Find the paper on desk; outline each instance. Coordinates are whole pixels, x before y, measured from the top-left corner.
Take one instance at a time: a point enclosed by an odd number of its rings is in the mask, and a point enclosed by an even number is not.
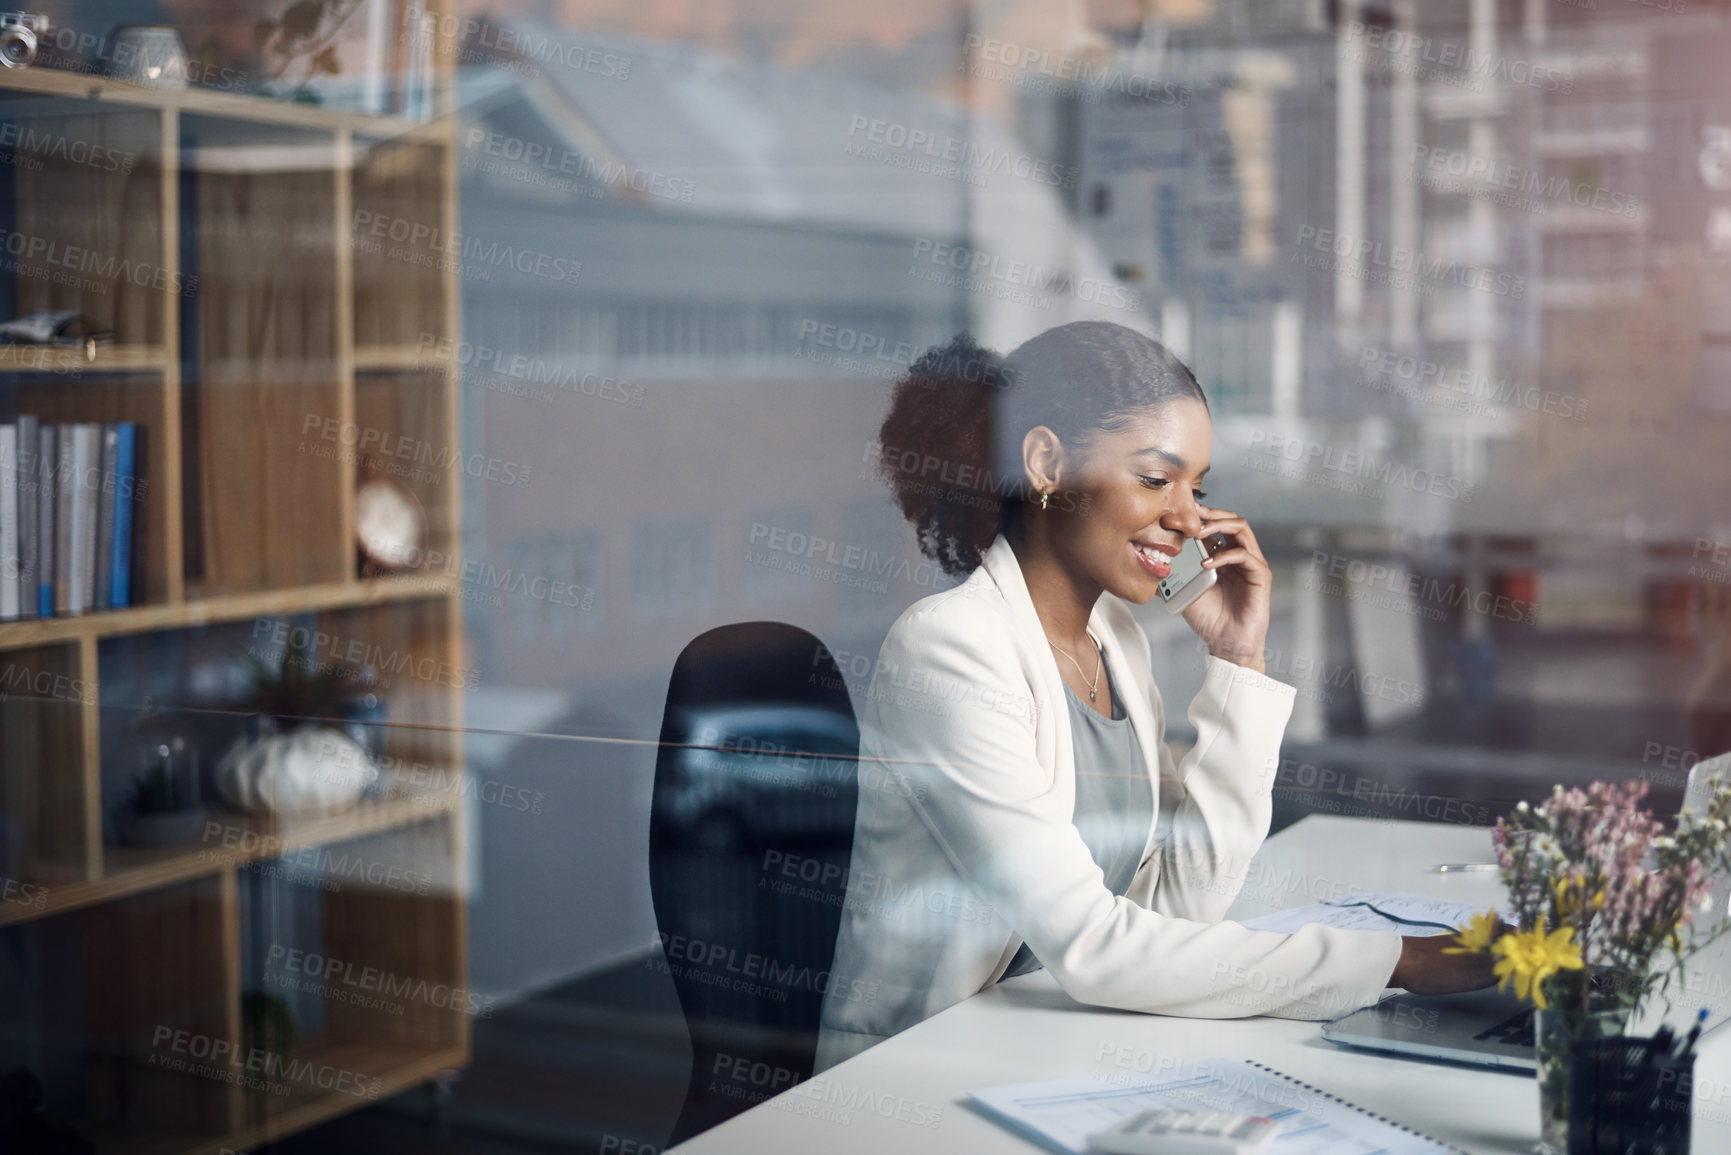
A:
[[[1268,1155],[1445,1155],[1452,1148],[1258,1064],[1224,1058],[1188,1064],[1172,1075],[1123,1082],[1106,1078],[1076,1078],[993,1087],[974,1091],[971,1099],[985,1114],[1047,1148],[1068,1155],[1086,1155],[1089,1135],[1109,1129],[1137,1113],[1155,1108],[1202,1109],[1272,1118],[1281,1125]]]
[[[1472,904],[1413,894],[1391,893],[1358,893],[1245,920],[1241,924],[1249,929],[1291,933],[1312,922],[1349,930],[1391,931],[1409,936],[1427,936],[1451,933],[1462,927],[1484,908]]]

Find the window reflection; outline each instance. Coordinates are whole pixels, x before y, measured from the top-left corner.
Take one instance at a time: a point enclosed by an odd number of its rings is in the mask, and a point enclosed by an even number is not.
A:
[[[195,1081],[160,1092],[147,1071],[153,1029],[280,1037],[241,1013],[276,945],[416,978],[462,979],[517,1032],[564,997],[579,1008],[573,1078],[605,1071],[601,1010],[677,1019],[666,975],[636,972],[659,931],[645,866],[670,673],[693,640],[720,626],[770,620],[810,633],[836,665],[809,675],[862,704],[886,633],[908,605],[956,584],[922,553],[875,468],[889,391],[923,352],[965,331],[999,353],[1069,320],[1108,320],[1160,339],[1196,372],[1214,413],[1212,501],[1250,517],[1277,572],[1267,668],[1299,691],[1275,780],[1275,829],[1324,813],[1481,826],[1553,784],[1640,778],[1672,809],[1694,764],[1724,751],[1731,523],[1724,501],[1731,394],[1731,7],[1508,1],[1145,0],[627,5],[598,0],[315,4],[55,0],[36,62],[0,73],[0,323],[51,311],[89,340],[0,342],[0,425],[130,425],[138,442],[128,602],[81,614],[23,581],[25,520],[0,539],[0,582],[15,583],[0,629],[0,887],[64,897],[0,920],[0,985],[25,995],[0,1021],[0,1068],[29,1067],[57,1119],[162,1149],[338,1142],[347,1114]],[[198,733],[209,767],[257,714],[249,651],[281,665],[298,630],[323,671],[365,681],[380,753],[424,785],[380,794],[318,839],[372,863],[402,839],[437,860],[442,890],[412,911],[386,888],[341,894],[265,870],[293,846],[240,844],[264,819],[146,854],[114,837],[137,775],[117,741],[150,701]],[[662,1145],[685,1106],[685,1061],[663,1040],[641,1044],[643,1098],[533,1086],[522,1135]],[[357,1059],[367,1079],[482,1057],[482,1021],[428,1005],[398,1016],[300,994],[282,1001],[315,1056],[392,1029],[416,1039]],[[739,927],[788,808],[755,786],[733,829],[688,821],[730,889],[708,916]],[[1205,653],[1181,621],[1139,606],[1176,747]],[[157,993],[87,1022],[79,999],[104,985],[96,954],[124,957],[157,925],[185,929],[138,978]],[[173,28],[183,84],[137,86],[115,60],[119,24]],[[384,477],[385,546],[361,549],[355,490]],[[810,852],[845,861],[846,816],[801,813]],[[285,711],[347,727],[357,698],[334,694]],[[718,712],[681,739],[704,749],[733,724]],[[317,12],[303,51],[281,53],[283,27]],[[953,464],[914,458],[897,468],[938,477]]]

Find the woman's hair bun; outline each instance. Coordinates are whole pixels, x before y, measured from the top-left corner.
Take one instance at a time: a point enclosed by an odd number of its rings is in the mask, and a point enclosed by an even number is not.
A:
[[[916,530],[920,549],[948,574],[961,577],[976,568],[1000,527],[1007,491],[1013,496],[1020,488],[1020,475],[1000,478],[993,466],[998,406],[1010,383],[1005,360],[962,331],[946,344],[928,349],[896,384],[889,411],[880,427],[879,473],[892,488],[898,507]]]

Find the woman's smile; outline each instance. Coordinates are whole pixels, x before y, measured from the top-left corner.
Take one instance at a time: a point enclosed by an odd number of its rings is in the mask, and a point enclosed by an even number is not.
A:
[[[1182,546],[1132,540],[1130,545],[1138,562],[1156,582],[1165,579],[1172,571],[1171,559],[1177,556]]]

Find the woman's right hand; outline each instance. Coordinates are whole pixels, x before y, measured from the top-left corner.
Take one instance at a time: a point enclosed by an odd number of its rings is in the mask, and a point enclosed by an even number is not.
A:
[[[1427,995],[1455,993],[1476,990],[1491,986],[1496,981],[1493,972],[1494,959],[1489,954],[1469,953],[1444,954],[1447,948],[1458,946],[1454,935],[1445,934],[1434,936],[1403,936],[1401,955],[1388,981],[1389,986],[1402,988],[1414,994]]]

